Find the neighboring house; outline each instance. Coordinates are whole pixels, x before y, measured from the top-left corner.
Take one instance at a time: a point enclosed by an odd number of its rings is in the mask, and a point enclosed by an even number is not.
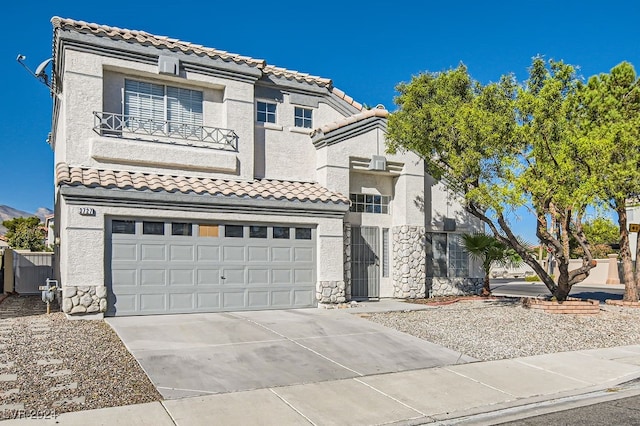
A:
[[[5,248],[9,247],[8,241],[6,237],[4,235],[0,235],[0,248]]]
[[[63,311],[70,314],[125,315],[293,308],[385,297],[413,298],[433,294],[475,292],[481,285],[480,274],[462,248],[458,234],[480,228],[449,195],[445,187],[424,173],[424,162],[412,153],[385,155],[385,134],[388,112],[381,106],[368,110],[334,86],[330,80],[269,65],[264,61],[151,34],[53,17],[54,34],[53,83],[54,102],[51,144],[55,155],[57,274],[63,289]]]

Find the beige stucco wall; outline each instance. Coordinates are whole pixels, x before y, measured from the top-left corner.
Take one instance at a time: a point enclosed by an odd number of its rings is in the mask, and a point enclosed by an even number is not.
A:
[[[253,179],[253,137],[254,121],[246,119],[254,115],[252,83],[224,79],[195,73],[186,73],[185,77],[158,75],[156,65],[144,64],[67,49],[63,80],[62,107],[59,126],[56,135],[56,162],[66,162],[72,165],[102,168],[122,168],[159,173],[175,173],[176,169],[190,170],[190,175],[198,176],[221,177],[247,179]],[[182,156],[176,155],[175,147],[169,144],[146,142],[136,149],[135,141],[121,139],[116,153],[121,155],[119,160],[112,149],[100,149],[107,143],[114,143],[113,138],[101,137],[94,132],[94,111],[122,112],[122,95],[125,77],[162,84],[202,90],[204,99],[203,112],[203,125],[234,130],[239,137],[237,153],[222,152],[208,148],[186,148]],[[221,163],[222,167],[204,167]],[[203,163],[194,167],[192,163],[199,161]],[[228,167],[233,162],[235,167]]]
[[[317,96],[318,107],[291,103],[291,96],[283,92],[282,102],[277,102],[276,123],[256,123],[256,143],[264,152],[264,173],[256,173],[260,177],[298,181],[316,181],[316,150],[311,141],[310,133],[314,129],[344,117],[330,105],[322,101],[323,97]],[[312,128],[301,128],[295,127],[295,107],[299,107],[312,110]],[[257,97],[255,101],[264,101],[273,102],[275,100]]]

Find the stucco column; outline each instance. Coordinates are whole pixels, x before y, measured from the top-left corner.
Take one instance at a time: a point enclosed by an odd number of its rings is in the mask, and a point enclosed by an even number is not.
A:
[[[620,284],[620,280],[618,266],[618,254],[609,254],[608,256],[609,262],[608,273],[607,277],[606,284]]]

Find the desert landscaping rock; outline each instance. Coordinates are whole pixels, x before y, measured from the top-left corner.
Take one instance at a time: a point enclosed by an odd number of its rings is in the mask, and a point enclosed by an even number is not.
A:
[[[138,364],[109,326],[104,321],[70,321],[55,304],[50,315],[46,315],[46,306],[38,297],[24,297],[12,296],[0,303],[0,327],[8,331],[4,336],[8,337],[5,348],[0,354],[0,376],[12,376],[12,381],[0,381],[0,419],[8,419],[15,410],[68,412],[157,401],[162,398]]]
[[[640,344],[640,309],[603,306],[600,314],[588,316],[566,314],[561,317],[523,307],[519,300],[510,299],[482,301],[461,301],[448,305],[437,306],[429,310],[406,312],[376,313],[366,316],[369,320],[427,340],[481,360],[492,360],[521,357],[569,351]]]

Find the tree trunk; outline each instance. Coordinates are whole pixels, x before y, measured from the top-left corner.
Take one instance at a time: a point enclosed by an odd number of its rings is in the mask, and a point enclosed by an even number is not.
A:
[[[552,293],[556,300],[561,302],[566,300],[571,290],[571,285],[569,281],[569,273],[568,266],[569,266],[567,262],[558,262],[558,266],[559,274],[558,278],[557,285]]]
[[[624,296],[623,300],[628,301],[638,301],[638,292],[636,282],[639,279],[637,271],[634,278],[633,263],[630,248],[628,226],[628,221],[625,204],[621,203],[619,208],[617,209],[620,234],[620,253],[623,269],[623,277],[625,288]]]
[[[491,295],[490,282],[490,280],[489,273],[486,273],[485,275],[482,292],[481,295],[486,297]]]

